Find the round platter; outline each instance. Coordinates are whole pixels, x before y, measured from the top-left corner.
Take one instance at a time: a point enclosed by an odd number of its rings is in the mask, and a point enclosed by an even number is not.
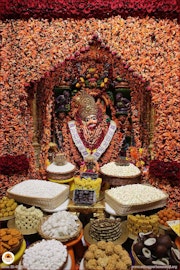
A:
[[[171,227],[170,226],[166,226],[159,223],[159,228],[165,231],[171,230]]]
[[[69,203],[69,199],[66,200],[66,201],[61,204],[57,207],[53,209],[49,210],[49,209],[40,208],[45,212],[50,213],[58,212],[59,211],[63,211],[67,210],[68,205]]]
[[[109,205],[109,204],[105,202],[105,211],[109,214],[114,216],[118,216],[118,214],[116,214],[115,210],[110,206]]]
[[[15,228],[19,230],[23,235],[29,235],[36,234],[38,232],[37,229],[29,229],[25,230],[21,229],[20,231],[20,229],[16,227],[15,220],[16,219],[12,219],[7,222],[7,227],[10,228]]]
[[[14,215],[6,217],[2,217],[1,216],[0,221],[6,221],[10,220],[14,218]]]
[[[127,221],[123,221],[122,223],[121,221],[121,226],[122,232],[120,236],[117,240],[113,241],[114,244],[122,244],[127,241],[128,236]],[[86,243],[89,244],[93,244],[98,242],[90,236],[89,231],[90,227],[90,223],[88,223],[84,228],[84,238]]]
[[[68,253],[67,261],[62,269],[63,270],[72,270],[70,269],[74,270],[72,268],[73,263],[72,265],[72,259],[70,254]],[[18,270],[23,270],[24,269],[22,264],[22,260],[21,260],[18,265]],[[23,250],[23,252],[19,259],[21,258],[24,252]]]
[[[42,224],[47,221],[47,220],[50,216],[51,215],[47,216],[43,218],[42,218],[37,230],[38,230],[39,235],[44,239],[48,240],[53,239],[55,239],[61,241],[63,243],[68,242],[78,237],[81,233],[82,228],[82,224],[80,220],[78,219],[76,220],[77,226],[77,231],[72,234],[74,235],[65,235],[57,238],[49,236],[50,235],[44,234],[44,233],[41,228]]]
[[[83,258],[80,263],[79,270],[84,270],[84,258]]]

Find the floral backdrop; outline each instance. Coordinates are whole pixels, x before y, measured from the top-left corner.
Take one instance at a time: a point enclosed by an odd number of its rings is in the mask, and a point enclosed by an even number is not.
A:
[[[177,17],[179,9],[178,0],[115,0],[53,0],[55,1],[47,0],[30,0],[25,1],[21,0],[1,0],[0,17],[5,18],[24,18],[26,19],[31,17],[38,18],[53,18],[51,17],[58,18],[60,17],[65,18],[71,17],[76,18],[89,18],[91,17],[102,18],[119,15],[126,17],[130,15],[140,16],[144,16],[148,14],[163,17]]]
[[[52,90],[51,84],[56,72],[64,63],[66,59],[73,59],[80,50],[85,48],[96,34],[103,44],[110,50],[110,53],[115,54],[121,64],[125,68],[133,86],[133,78],[147,84],[145,91],[150,91],[152,96],[152,102],[154,109],[154,123],[155,127],[153,137],[153,158],[158,160],[180,162],[179,149],[179,122],[177,116],[179,112],[178,99],[179,101],[179,43],[179,25],[176,19],[159,19],[147,16],[142,18],[128,16],[124,19],[119,15],[113,17],[101,19],[91,18],[78,20],[72,19],[51,19],[53,20],[31,18],[26,21],[20,19],[16,20],[1,21],[0,29],[2,42],[1,51],[1,65],[0,84],[1,100],[0,139],[1,155],[27,155],[29,164],[29,173],[28,177],[38,177],[35,166],[35,161],[34,150],[32,145],[33,135],[33,121],[28,100],[29,95],[28,88],[37,83],[43,83],[46,90],[42,112],[44,116],[43,136],[41,139],[41,162],[42,174],[44,169],[44,163],[47,153],[48,145],[50,138],[50,116],[52,109],[52,103],[48,95]],[[6,176],[1,174],[1,179],[6,180]],[[12,175],[11,181],[14,183],[15,179]],[[20,175],[17,181],[22,180]]]

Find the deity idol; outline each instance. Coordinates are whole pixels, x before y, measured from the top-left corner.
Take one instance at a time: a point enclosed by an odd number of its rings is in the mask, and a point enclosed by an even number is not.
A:
[[[122,138],[122,134],[117,130],[116,122],[110,119],[102,110],[101,106],[98,106],[93,96],[89,95],[86,91],[81,91],[76,100],[76,111],[74,115],[74,119],[68,122],[68,128],[63,127],[62,131],[64,135],[64,141],[63,146],[67,155],[71,157],[71,161],[73,161],[80,164],[81,161],[86,159],[90,154],[94,160],[99,162],[99,164],[108,162],[111,160],[115,160],[119,152],[120,143]]]

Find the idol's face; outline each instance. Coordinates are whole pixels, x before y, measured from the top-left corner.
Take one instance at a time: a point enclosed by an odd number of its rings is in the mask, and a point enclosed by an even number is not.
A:
[[[86,116],[85,122],[86,126],[90,129],[94,129],[97,125],[98,119],[97,121],[97,116],[95,115],[91,115],[87,117]]]

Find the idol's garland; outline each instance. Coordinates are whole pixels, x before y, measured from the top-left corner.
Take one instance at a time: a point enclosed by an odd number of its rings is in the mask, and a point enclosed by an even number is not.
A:
[[[94,158],[96,160],[98,160],[108,147],[116,130],[116,123],[113,121],[111,121],[109,126],[108,131],[99,147],[96,150],[95,148],[91,154]],[[76,146],[82,155],[84,159],[88,156],[89,156],[89,152],[87,148],[84,146],[83,142],[78,134],[76,126],[75,121],[70,121],[68,124],[72,137],[73,140]]]

